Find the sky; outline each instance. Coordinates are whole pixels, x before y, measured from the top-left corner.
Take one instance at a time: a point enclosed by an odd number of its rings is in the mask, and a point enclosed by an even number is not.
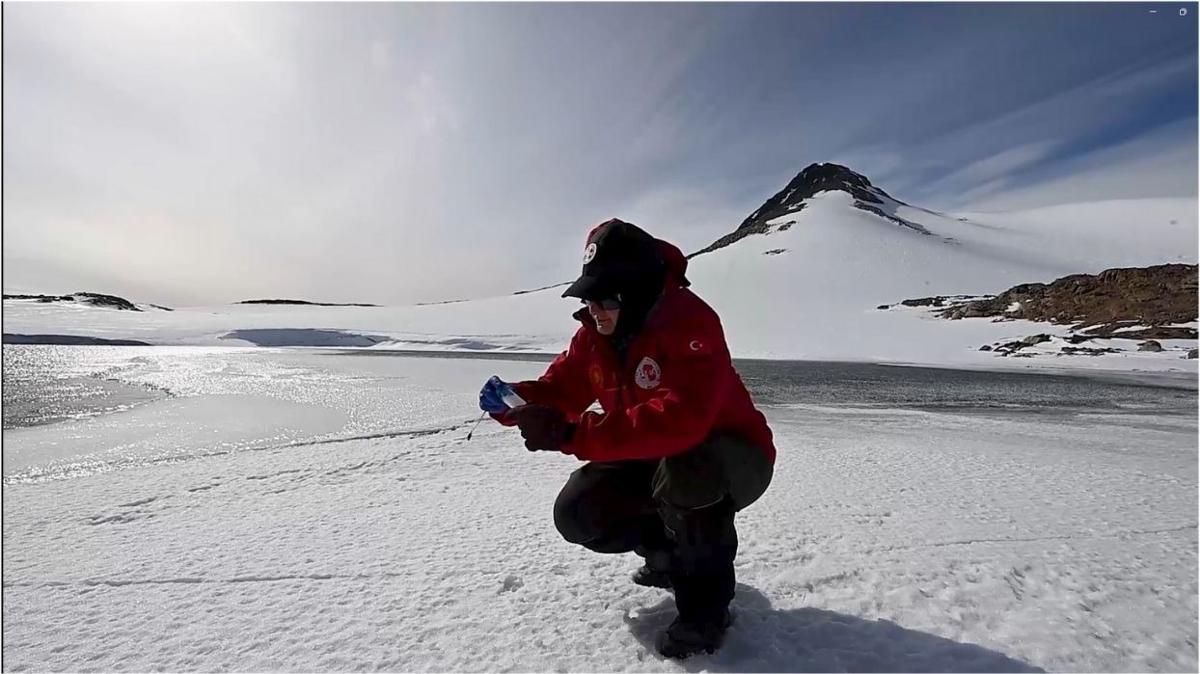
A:
[[[614,216],[629,220],[691,252],[728,233],[808,163],[842,162],[908,203],[951,211],[1009,210],[1076,201],[1197,195],[1197,3],[1166,4],[453,4],[335,3],[5,4],[3,11],[3,276],[5,293],[95,291],[177,307],[274,297],[389,304],[488,296],[570,280],[578,273],[584,237],[593,224]]]

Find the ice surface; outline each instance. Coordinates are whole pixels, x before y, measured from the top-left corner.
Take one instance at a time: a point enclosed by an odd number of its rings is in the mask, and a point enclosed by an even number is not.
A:
[[[296,346],[329,347],[363,347],[374,346],[390,339],[380,336],[354,334],[339,330],[321,330],[309,328],[286,328],[284,329],[251,329],[235,330],[221,337],[221,339],[246,341],[259,346],[281,347]]]
[[[723,650],[679,664],[654,655],[652,639],[674,614],[670,594],[629,583],[634,557],[597,555],[561,540],[550,519],[552,500],[577,461],[567,456],[526,452],[514,430],[488,422],[466,443],[479,385],[493,373],[512,381],[540,373],[543,363],[321,354],[300,350],[163,349],[165,355],[137,362],[122,376],[170,388],[177,396],[94,422],[5,432],[5,451],[31,458],[54,440],[104,451],[135,444],[138,456],[179,449],[169,462],[112,461],[101,470],[68,470],[73,460],[42,453],[40,473],[6,462],[4,493],[5,670],[138,671],[414,671],[1195,671],[1197,666],[1197,459],[1195,389],[1162,393],[1139,387],[1140,410],[1092,405],[1087,412],[1029,404],[1050,394],[1010,382],[1002,398],[1012,409],[966,410],[866,406],[890,394],[865,388],[861,403],[799,404],[786,387],[771,392],[764,407],[780,446],[774,482],[763,499],[739,515],[737,618]],[[941,402],[955,387],[934,385],[928,400]],[[213,428],[229,451],[211,454]],[[918,370],[911,381],[936,381],[937,372]],[[888,375],[903,384],[905,370],[889,369]]]

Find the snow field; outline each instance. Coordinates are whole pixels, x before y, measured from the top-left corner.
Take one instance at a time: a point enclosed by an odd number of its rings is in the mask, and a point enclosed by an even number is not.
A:
[[[12,671],[380,670],[397,671],[881,671],[1195,671],[1197,664],[1196,417],[1162,414],[956,414],[893,409],[780,405],[765,409],[781,449],[774,481],[764,498],[739,515],[737,620],[722,651],[680,663],[657,658],[651,640],[674,617],[670,593],[632,585],[627,576],[638,563],[632,555],[603,556],[566,543],[555,532],[549,513],[558,490],[578,462],[569,457],[525,451],[515,431],[486,422],[466,443],[478,383],[494,371],[511,380],[541,371],[541,363],[298,355],[261,352],[241,359],[207,356],[140,375],[161,384],[194,381],[194,395],[219,398],[232,389],[251,410],[254,398],[302,398],[343,411],[374,397],[352,422],[336,417],[296,433],[319,444],[258,444],[211,456],[197,451],[166,462],[124,460],[98,472],[20,471],[4,476],[5,668]],[[95,424],[90,431],[104,437],[115,429]],[[82,433],[81,424],[61,424],[60,431]],[[4,434],[20,442],[34,428]],[[290,386],[271,378],[286,370]]]

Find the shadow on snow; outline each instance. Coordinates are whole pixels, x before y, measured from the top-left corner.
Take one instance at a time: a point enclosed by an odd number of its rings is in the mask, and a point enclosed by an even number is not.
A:
[[[733,605],[735,619],[722,648],[714,654],[692,657],[680,663],[687,671],[855,672],[1040,672],[1044,670],[977,645],[957,642],[928,633],[907,629],[887,620],[869,620],[812,607],[786,610],[773,609],[767,598],[757,590],[739,583]],[[654,606],[640,609],[625,620],[636,639],[653,653],[656,635],[667,627],[675,615],[674,599],[667,597]]]

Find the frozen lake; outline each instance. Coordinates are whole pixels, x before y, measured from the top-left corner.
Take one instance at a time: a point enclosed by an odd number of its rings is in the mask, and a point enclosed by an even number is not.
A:
[[[1195,381],[1066,377],[833,363],[740,362],[739,368],[772,425],[780,452],[775,481],[763,500],[740,515],[738,619],[722,652],[680,664],[653,656],[652,635],[671,618],[671,595],[629,584],[633,556],[597,556],[559,540],[548,515],[554,496],[576,462],[572,457],[527,453],[515,432],[486,421],[468,443],[479,383],[494,373],[510,380],[536,376],[545,365],[533,356],[507,360],[285,349],[177,347],[5,347],[4,516],[5,669],[13,670],[651,670],[655,671],[1190,670],[1196,669],[1197,427]]]

